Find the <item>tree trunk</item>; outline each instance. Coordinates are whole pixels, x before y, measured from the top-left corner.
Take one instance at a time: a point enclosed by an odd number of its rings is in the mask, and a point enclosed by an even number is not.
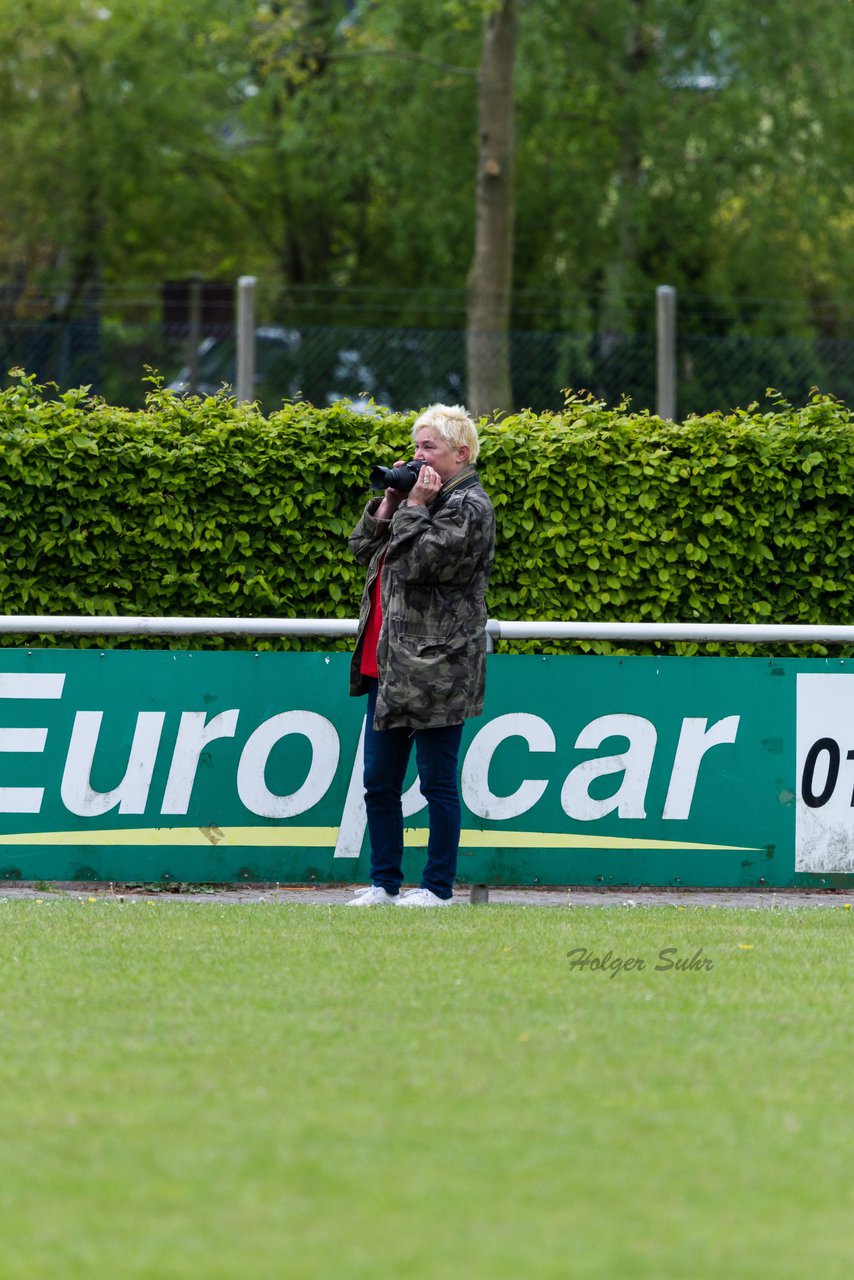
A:
[[[517,0],[500,0],[486,20],[478,83],[478,157],[474,256],[468,278],[466,353],[469,410],[478,417],[497,411],[502,414],[512,410],[509,339],[513,263],[514,183],[513,77],[515,56]]]
[[[633,290],[637,287],[639,250],[638,206],[643,173],[643,120],[639,104],[644,100],[638,89],[638,81],[648,73],[656,54],[657,33],[647,22],[647,0],[631,0],[630,20],[624,33],[622,59],[616,73],[614,90],[618,105],[618,134],[619,152],[614,219],[614,255],[605,272],[603,305],[599,322],[605,355],[612,356],[633,326]]]

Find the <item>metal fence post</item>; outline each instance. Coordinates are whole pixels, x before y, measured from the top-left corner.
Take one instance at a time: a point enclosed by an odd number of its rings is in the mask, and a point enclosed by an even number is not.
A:
[[[664,285],[656,288],[656,348],[657,358],[656,413],[663,419],[674,420],[676,413],[676,288]]]
[[[191,277],[189,284],[188,309],[188,342],[187,363],[189,371],[187,381],[189,393],[193,395],[197,394],[199,381],[199,352],[202,336],[202,304],[203,276],[196,274]]]
[[[252,402],[255,398],[255,293],[257,281],[255,276],[240,276],[238,281],[236,352],[236,376],[235,392],[237,402]]]

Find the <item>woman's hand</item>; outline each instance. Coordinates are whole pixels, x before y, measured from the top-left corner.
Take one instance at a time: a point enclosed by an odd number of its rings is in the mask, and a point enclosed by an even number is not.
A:
[[[417,505],[429,507],[435,499],[443,483],[441,476],[428,465],[424,464],[421,468],[415,483],[408,496],[407,505]]]
[[[382,502],[374,514],[374,519],[386,520],[390,519],[406,496],[403,491],[393,488],[386,488]],[[392,466],[397,467],[405,465],[407,459],[402,459],[395,462]]]

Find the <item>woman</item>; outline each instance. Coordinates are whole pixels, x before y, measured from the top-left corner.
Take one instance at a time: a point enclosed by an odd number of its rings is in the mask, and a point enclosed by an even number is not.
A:
[[[480,450],[476,427],[462,406],[434,405],[419,416],[412,429],[416,460],[423,464],[409,494],[391,488],[368,504],[348,543],[357,560],[368,568],[351,671],[351,695],[368,694],[364,774],[368,830],[371,846],[371,887],[359,891],[349,905],[444,906],[451,902],[457,862],[461,816],[457,774],[463,721],[482,712],[485,680],[485,596],[494,557],[495,513],[473,467]],[[429,821],[427,859],[420,886],[401,896],[403,843],[402,788],[414,742],[421,791],[427,802]]]

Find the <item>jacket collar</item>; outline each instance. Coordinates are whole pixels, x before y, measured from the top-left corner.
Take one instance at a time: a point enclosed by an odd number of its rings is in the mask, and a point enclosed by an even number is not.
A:
[[[429,509],[431,514],[435,514],[446,502],[451,493],[461,489],[470,488],[480,483],[473,464],[468,464],[441,487],[436,499]]]
[[[464,468],[448,481],[444,483],[440,490],[440,497],[446,497],[452,492],[459,488],[468,488],[478,483],[477,473],[473,464],[467,464]]]

